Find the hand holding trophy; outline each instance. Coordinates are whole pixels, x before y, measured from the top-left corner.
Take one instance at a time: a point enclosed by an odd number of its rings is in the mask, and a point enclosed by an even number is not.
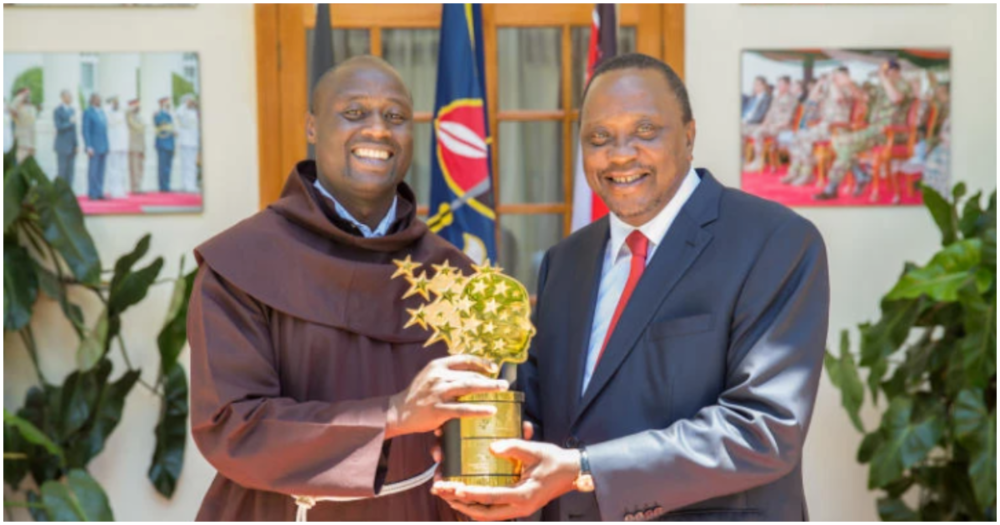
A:
[[[417,325],[432,332],[425,346],[444,341],[451,355],[464,354],[487,359],[495,364],[492,377],[496,378],[503,363],[523,363],[527,358],[527,348],[536,331],[530,321],[530,299],[525,287],[519,282],[488,262],[481,266],[473,266],[475,273],[467,276],[447,262],[431,266],[435,274],[429,278],[426,271],[416,272],[421,265],[408,258],[394,261],[398,268],[392,278],[404,277],[411,286],[402,298],[418,295],[429,302],[408,310],[410,318],[405,327]],[[456,401],[491,406],[497,411],[492,417],[452,419],[444,425],[442,474],[446,481],[458,481],[468,485],[501,487],[516,484],[520,476],[520,462],[497,457],[490,453],[489,447],[494,441],[522,437],[521,408],[524,398],[523,393],[505,391],[473,394],[459,397]]]

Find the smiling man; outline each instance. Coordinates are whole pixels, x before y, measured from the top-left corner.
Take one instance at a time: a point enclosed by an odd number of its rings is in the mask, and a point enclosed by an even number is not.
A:
[[[527,362],[518,371],[518,383],[526,395],[526,417],[534,426],[535,441],[507,440],[493,445],[494,454],[523,461],[522,480],[512,488],[467,487],[439,481],[433,489],[456,509],[476,519],[500,520],[529,515],[541,508],[545,520],[804,520],[807,516],[801,473],[801,455],[817,389],[827,331],[829,294],[826,255],[821,237],[812,224],[782,206],[722,186],[707,170],[691,168],[696,129],[685,86],[668,66],[648,56],[631,54],[609,59],[596,69],[582,103],[580,141],[588,184],[605,202],[612,214],[582,229],[549,250],[540,269],[535,323],[538,330]]]
[[[420,297],[400,301],[408,283],[391,278],[401,270],[445,262],[468,268],[468,259],[418,221],[413,191],[403,181],[412,157],[412,100],[398,74],[380,58],[362,57],[348,60],[318,81],[306,127],[308,140],[316,146],[316,161],[301,161],[290,174],[280,200],[196,249],[199,266],[188,317],[192,377],[191,398],[193,440],[218,473],[197,516],[201,520],[291,520],[308,511],[310,519],[364,521],[434,520],[454,518],[454,512],[428,492],[435,467],[430,451],[436,441],[432,432],[453,417],[492,415],[492,409],[455,402],[458,395],[507,389],[507,384],[476,373],[492,365],[471,356],[447,356],[444,344],[422,349],[429,334],[417,326],[407,327],[406,307],[417,307]]]

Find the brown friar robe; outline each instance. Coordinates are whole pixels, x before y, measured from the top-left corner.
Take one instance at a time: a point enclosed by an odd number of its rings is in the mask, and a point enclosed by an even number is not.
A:
[[[310,161],[297,164],[277,202],[196,248],[199,269],[190,303],[187,329],[191,347],[191,412],[193,437],[202,454],[218,471],[197,515],[198,520],[293,520],[297,514],[294,496],[372,497],[384,485],[413,478],[433,467],[430,451],[435,439],[431,433],[403,436],[384,441],[388,397],[403,390],[429,361],[448,355],[442,343],[423,349],[428,333],[416,326],[404,330],[408,308],[416,308],[423,298],[400,299],[409,286],[402,278],[390,279],[396,268],[392,261],[409,255],[426,269],[447,260],[469,272],[469,259],[418,221],[413,191],[403,183],[398,188],[397,219],[385,237],[366,239],[348,222],[337,216],[331,202],[315,190],[316,166]],[[402,493],[350,502],[319,502],[309,511],[308,520],[451,520],[457,517],[443,502],[429,493],[430,482]]]

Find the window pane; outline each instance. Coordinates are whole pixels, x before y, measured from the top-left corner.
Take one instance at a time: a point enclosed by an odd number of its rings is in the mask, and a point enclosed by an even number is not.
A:
[[[499,122],[499,173],[500,203],[533,203],[560,202],[564,199],[563,176],[563,125],[561,121],[547,121],[543,122]]]
[[[499,110],[522,110],[526,109],[545,110],[559,109],[561,105],[560,95],[561,91],[560,73],[561,69],[560,28],[499,28],[497,39],[497,48],[499,59]]]
[[[572,38],[573,108],[579,107],[580,100],[585,84],[587,70],[589,43],[591,27],[572,27]],[[635,51],[636,27],[620,27],[618,34],[618,54],[630,53]]]
[[[434,106],[437,72],[437,60],[439,48],[439,31],[435,29],[387,29],[382,31],[383,58],[395,67],[412,93],[414,100],[414,110],[433,112]]]
[[[524,284],[531,295],[537,293],[537,280],[539,267],[546,251],[562,238],[563,216],[556,214],[532,215],[506,214],[500,216],[501,237],[499,258],[500,264],[506,273],[516,278]]]
[[[418,205],[428,205],[430,200],[430,165],[431,153],[430,149],[431,131],[431,123],[415,123],[413,129],[413,156],[410,168],[406,177],[406,181],[413,189],[416,195]]]
[[[369,32],[365,29],[333,29],[332,34],[332,41],[334,64],[338,64],[348,58],[359,55],[368,54],[370,49],[369,42]],[[308,29],[306,33],[307,71],[307,81],[312,78],[313,56],[315,37],[314,29]]]

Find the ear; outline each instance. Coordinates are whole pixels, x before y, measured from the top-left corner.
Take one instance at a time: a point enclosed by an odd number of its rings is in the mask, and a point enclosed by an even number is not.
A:
[[[314,115],[310,111],[306,116],[305,125],[306,136],[308,144],[316,144],[316,120]]]
[[[693,160],[693,150],[695,142],[696,132],[696,122],[693,118],[685,127],[686,145],[686,149],[688,160]]]

